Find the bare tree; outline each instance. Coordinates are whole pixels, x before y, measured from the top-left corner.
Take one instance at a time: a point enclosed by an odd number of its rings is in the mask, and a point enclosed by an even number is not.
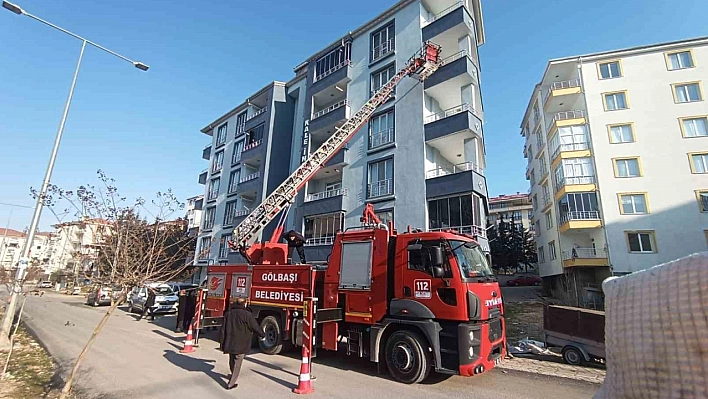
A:
[[[79,272],[94,284],[101,286],[120,287],[121,294],[112,304],[96,327],[77,359],[62,391],[62,399],[68,395],[82,360],[115,309],[124,302],[130,289],[150,282],[167,281],[184,274],[191,262],[186,261],[194,252],[195,238],[187,236],[187,221],[181,218],[174,218],[176,212],[180,211],[185,207],[171,191],[160,192],[150,201],[140,198],[131,203],[119,194],[114,181],[99,169],[98,174],[99,186],[85,185],[75,190],[66,190],[51,185],[44,203],[57,214],[56,210],[64,207],[88,228],[93,236],[93,245],[78,255],[83,262]]]

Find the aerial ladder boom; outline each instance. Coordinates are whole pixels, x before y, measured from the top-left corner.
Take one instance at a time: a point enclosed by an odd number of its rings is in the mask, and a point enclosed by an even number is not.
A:
[[[278,216],[278,214],[292,204],[298,192],[315,174],[333,156],[340,150],[369,119],[378,107],[389,99],[398,83],[406,76],[415,76],[422,82],[438,69],[439,65],[440,46],[427,42],[420,51],[409,60],[404,67],[385,84],[350,118],[338,129],[289,176],[248,215],[234,230],[234,240],[228,242],[230,249],[239,251],[251,264],[253,251],[249,251],[250,246],[264,227]],[[281,216],[281,222],[271,238],[271,245],[279,241],[284,221]]]

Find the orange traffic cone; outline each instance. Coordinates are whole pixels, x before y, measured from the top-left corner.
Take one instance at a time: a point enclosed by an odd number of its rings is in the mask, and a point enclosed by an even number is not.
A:
[[[182,350],[180,350],[180,353],[191,353],[195,351],[193,347],[193,335],[192,328],[193,330],[193,325],[194,324],[190,323],[186,338],[184,344],[184,346]]]
[[[303,356],[301,366],[300,374],[298,380],[298,385],[293,391],[294,393],[299,394],[306,394],[313,393],[314,389],[311,384],[310,367],[310,358],[307,349],[303,345]]]

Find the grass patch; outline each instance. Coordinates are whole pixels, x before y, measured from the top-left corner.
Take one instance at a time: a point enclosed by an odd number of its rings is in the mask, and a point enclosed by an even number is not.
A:
[[[534,340],[543,341],[543,311],[544,305],[541,303],[504,303],[507,332],[506,333],[508,341],[514,343],[527,337]]]

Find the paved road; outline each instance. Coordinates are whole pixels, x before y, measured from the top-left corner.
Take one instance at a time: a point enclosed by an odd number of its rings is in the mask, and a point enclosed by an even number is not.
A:
[[[501,289],[503,298],[505,302],[536,302],[540,301],[542,297],[543,291],[541,287],[533,286],[523,286],[521,287],[502,287]]]
[[[192,355],[183,355],[178,352],[182,345],[183,335],[170,331],[175,317],[166,317],[154,324],[145,320],[138,322],[135,317],[119,309],[107,324],[84,361],[80,374],[79,388],[92,398],[179,398],[294,397],[290,391],[296,383],[300,364],[298,356],[270,356],[258,353],[248,357],[243,369],[239,387],[234,391],[226,391],[224,387],[228,372],[228,364],[226,356],[217,351],[215,341],[204,339],[200,341],[201,347]],[[510,371],[505,373],[497,369],[473,378],[452,377],[430,381],[420,385],[410,386],[391,381],[384,375],[376,375],[376,366],[364,360],[347,358],[339,354],[321,354],[314,363],[313,368],[318,379],[313,382],[316,392],[310,397],[345,398],[482,398],[590,398],[600,386],[571,380]],[[68,369],[107,308],[92,308],[83,304],[83,298],[48,293],[43,297],[30,297],[25,308],[26,321],[62,366]]]

